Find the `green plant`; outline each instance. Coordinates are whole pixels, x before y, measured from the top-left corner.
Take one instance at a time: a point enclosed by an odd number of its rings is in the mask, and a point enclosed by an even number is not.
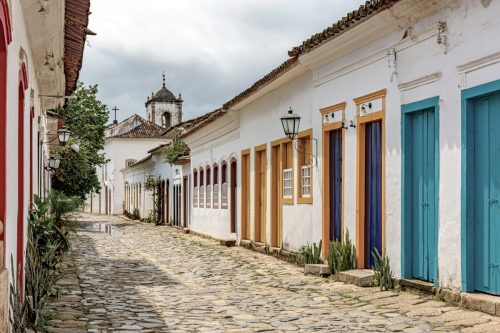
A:
[[[51,212],[54,216],[55,220],[55,224],[58,228],[62,228],[64,222],[70,220],[71,216],[69,215],[83,205],[83,201],[80,198],[68,196],[62,192],[58,191],[51,191],[48,197]]]
[[[321,256],[322,244],[322,240],[320,240],[318,245],[317,246],[316,243],[311,244],[313,245],[308,244],[299,248],[299,256],[301,263],[306,264],[320,264],[322,263]]]
[[[10,290],[9,301],[10,305],[9,320],[10,324],[12,327],[13,332],[20,333],[25,333],[27,326],[27,303],[22,301],[22,295],[20,283],[20,279],[19,272],[21,267],[18,267],[17,271],[18,273],[18,278],[15,277],[14,272],[14,262],[12,254],[11,257],[11,265],[12,279],[13,283],[10,284]]]
[[[348,230],[346,230],[344,242],[342,243],[337,240],[331,241],[330,245],[330,249],[328,257],[328,263],[330,270],[331,274],[336,274],[339,272],[355,268],[356,256],[356,250],[350,239]]]
[[[140,212],[138,208],[134,208],[132,215],[132,219],[135,220],[140,220]]]
[[[174,164],[179,158],[187,155],[189,151],[189,149],[187,145],[181,140],[177,139],[166,148],[165,155],[165,160],[170,164]]]
[[[375,247],[373,252],[372,250],[372,256],[374,260],[374,265],[373,269],[375,274],[374,283],[375,286],[379,286],[381,290],[389,290],[394,288],[393,275],[390,266],[390,260],[385,254],[381,256],[377,249]]]

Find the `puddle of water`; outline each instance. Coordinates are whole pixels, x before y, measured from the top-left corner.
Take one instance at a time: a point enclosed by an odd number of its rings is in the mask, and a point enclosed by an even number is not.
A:
[[[122,234],[118,226],[102,223],[95,223],[91,225],[87,228],[93,231],[98,232],[117,237],[120,237]]]

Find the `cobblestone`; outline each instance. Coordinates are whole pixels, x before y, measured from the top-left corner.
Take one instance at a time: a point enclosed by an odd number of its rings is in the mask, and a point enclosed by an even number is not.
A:
[[[215,241],[187,234],[174,228],[134,222],[111,216],[80,215],[81,227],[72,239],[74,261],[78,270],[78,278],[71,276],[57,283],[67,289],[74,288],[57,304],[50,304],[58,313],[52,332],[124,332],[330,332],[500,332],[499,318],[482,313],[456,308],[428,297],[404,292],[381,292],[375,288],[362,288],[304,274],[301,268],[265,255],[237,247],[227,248]],[[73,305],[78,301],[79,307]]]

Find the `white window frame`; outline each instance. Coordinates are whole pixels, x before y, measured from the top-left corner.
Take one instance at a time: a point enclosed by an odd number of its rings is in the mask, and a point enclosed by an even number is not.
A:
[[[293,168],[289,168],[287,169],[283,169],[282,176],[282,190],[283,198],[288,199],[294,198],[293,197]]]
[[[199,189],[199,208],[204,208],[205,198],[205,186],[200,186]]]
[[[301,178],[300,176],[301,182],[301,197],[306,198],[310,198],[311,196],[311,173],[312,171],[310,166],[309,165],[305,165],[303,166],[302,166],[300,171],[301,173]]]

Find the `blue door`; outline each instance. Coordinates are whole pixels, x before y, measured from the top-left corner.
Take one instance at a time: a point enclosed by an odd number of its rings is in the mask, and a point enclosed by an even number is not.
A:
[[[500,294],[500,247],[498,243],[500,239],[500,118],[500,92],[477,99],[474,103],[474,176],[474,231],[475,239],[474,254],[475,289],[486,293]]]
[[[375,248],[382,254],[382,124],[380,120],[366,124],[365,139],[365,222],[365,263],[370,269],[374,264],[372,253]]]
[[[341,240],[342,236],[341,232],[342,214],[342,129],[329,131],[330,135],[330,240]]]
[[[406,117],[407,125],[406,156],[405,171],[408,182],[405,195],[405,208],[408,218],[404,222],[409,224],[411,235],[411,277],[429,281],[434,281],[437,252],[436,189],[436,170],[435,145],[436,141],[435,124],[435,112],[434,107],[410,113]]]

